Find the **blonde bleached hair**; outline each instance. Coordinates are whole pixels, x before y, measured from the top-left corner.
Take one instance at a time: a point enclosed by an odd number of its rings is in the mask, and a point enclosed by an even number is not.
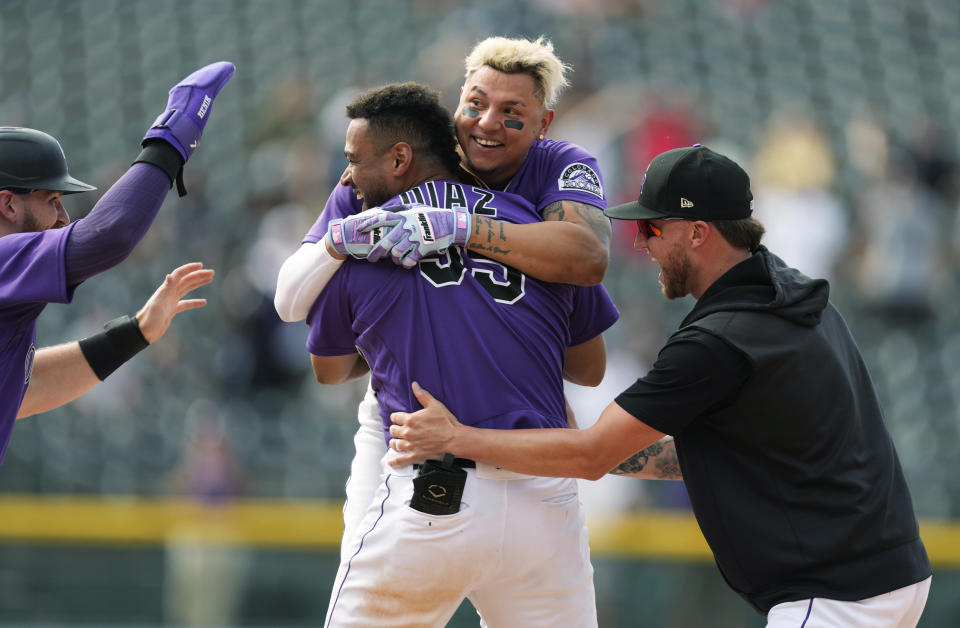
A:
[[[553,53],[553,44],[542,36],[534,41],[521,38],[490,37],[478,43],[465,59],[466,79],[485,65],[504,73],[524,73],[529,75],[535,80],[535,94],[547,109],[554,109],[561,91],[570,84],[565,75],[571,67],[564,63]]]

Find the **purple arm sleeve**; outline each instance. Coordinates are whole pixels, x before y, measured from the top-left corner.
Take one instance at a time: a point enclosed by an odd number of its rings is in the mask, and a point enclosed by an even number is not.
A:
[[[149,163],[135,163],[101,198],[87,216],[77,221],[66,243],[65,254],[66,282],[68,286],[73,286],[116,265],[125,259],[145,234],[156,216],[170,188],[170,180],[167,174],[158,167]]]

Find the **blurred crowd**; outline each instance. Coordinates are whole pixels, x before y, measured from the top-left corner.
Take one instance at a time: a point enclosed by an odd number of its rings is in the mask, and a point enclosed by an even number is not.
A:
[[[960,72],[954,63],[960,15],[952,0],[841,0],[825,12],[818,2],[658,0],[444,2],[440,0],[263,2],[236,0],[154,4],[144,0],[8,0],[0,4],[0,52],[10,63],[0,70],[0,122],[41,128],[60,138],[74,174],[105,189],[136,155],[138,139],[163,104],[165,86],[191,68],[221,58],[236,62],[238,73],[218,101],[217,119],[186,174],[188,197],[170,196],[153,229],[124,266],[81,287],[71,309],[50,305],[41,318],[40,343],[49,344],[89,334],[121,312],[134,310],[171,265],[197,259],[218,271],[207,308],[177,319],[166,340],[73,405],[18,424],[0,476],[0,492],[159,494],[208,490],[184,480],[187,469],[219,480],[226,492],[261,496],[340,499],[352,452],[355,412],[365,383],[326,388],[314,382],[304,346],[306,325],[281,323],[271,305],[278,268],[316,218],[343,167],[344,104],[359,90],[389,81],[417,80],[432,84],[453,107],[463,75],[462,57],[476,41],[490,34],[548,36],[574,71],[549,135],[581,144],[599,158],[610,204],[635,199],[646,163],[663,150],[700,142],[732,157],[749,171],[767,247],[807,274],[831,280],[831,297],[844,313],[867,358],[922,517],[960,517],[960,468],[951,453],[960,439],[960,239],[957,139],[960,111],[951,100]],[[570,386],[567,393],[582,425],[590,424],[609,401],[648,367],[662,342],[690,307],[690,301],[667,302],[660,297],[654,264],[631,248],[636,226],[618,220],[606,284],[623,316],[606,335],[609,357],[606,380],[596,390]],[[588,508],[684,507],[683,486],[611,478],[584,487]],[[193,448],[210,432],[230,454],[215,456],[231,469],[196,469]],[[99,192],[67,200],[74,219],[89,210]]]

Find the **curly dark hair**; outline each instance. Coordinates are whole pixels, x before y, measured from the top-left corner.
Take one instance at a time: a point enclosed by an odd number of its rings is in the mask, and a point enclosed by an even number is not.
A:
[[[378,150],[383,151],[401,141],[410,144],[415,152],[422,152],[443,164],[452,172],[457,171],[460,161],[456,148],[456,141],[453,117],[440,103],[438,92],[424,85],[412,82],[390,84],[362,93],[345,107],[349,119],[367,119]]]

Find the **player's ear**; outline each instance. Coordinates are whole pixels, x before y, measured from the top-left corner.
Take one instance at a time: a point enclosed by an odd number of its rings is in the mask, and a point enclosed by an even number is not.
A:
[[[0,217],[10,222],[14,222],[16,215],[16,210],[13,206],[12,202],[15,195],[8,190],[0,190]]]
[[[704,221],[693,221],[693,226],[689,233],[689,237],[690,245],[694,248],[701,246],[706,241],[708,237],[718,236],[713,227],[708,223]]]
[[[407,142],[397,142],[391,149],[391,157],[393,161],[392,171],[395,176],[401,176],[407,172],[413,161],[413,149]]]
[[[550,109],[545,109],[543,114],[541,117],[540,126],[537,135],[538,138],[542,138],[546,136],[549,128],[554,118],[554,110]]]

